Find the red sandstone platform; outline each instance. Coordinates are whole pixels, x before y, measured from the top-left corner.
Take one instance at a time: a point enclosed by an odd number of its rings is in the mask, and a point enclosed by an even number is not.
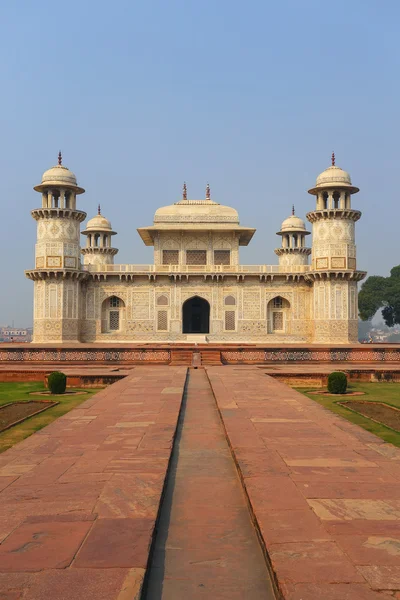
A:
[[[389,597],[400,598],[400,450],[358,427],[329,412],[311,400],[264,374],[262,370],[252,367],[225,368],[211,367],[207,370],[231,447],[257,524],[285,600],[384,600]]]
[[[265,598],[262,569],[240,495],[247,494],[249,511],[264,546],[264,551],[284,600],[383,600],[400,597],[400,450],[322,408],[318,404],[265,374],[265,369],[254,366],[220,367],[190,372],[187,420],[183,418],[173,452],[179,456],[175,475],[168,474],[168,482],[174,481],[167,520],[160,518],[160,529],[167,542],[156,538],[154,559],[150,565],[161,600]],[[186,368],[162,366],[154,368],[136,366],[121,380],[0,456],[0,600],[86,600],[139,600],[178,418],[186,374]],[[208,374],[222,420],[213,417],[213,400],[204,373]],[[243,548],[249,549],[250,565],[242,557]],[[234,457],[240,478],[235,481]],[[227,438],[233,455],[225,448]],[[198,581],[195,595],[191,583]]]
[[[0,455],[0,600],[37,600],[45,598],[53,600],[131,600],[138,598],[143,580],[178,418],[186,376],[186,368],[160,367],[156,370],[138,367],[132,375],[104,390],[39,432]]]

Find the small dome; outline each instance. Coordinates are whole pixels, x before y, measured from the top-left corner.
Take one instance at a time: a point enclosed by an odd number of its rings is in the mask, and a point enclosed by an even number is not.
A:
[[[350,175],[349,173],[336,166],[330,166],[317,177],[316,183],[316,187],[337,186],[341,186],[343,185],[348,186],[352,186]]]
[[[317,195],[320,190],[332,188],[346,188],[351,194],[359,192],[359,188],[352,185],[350,174],[339,167],[335,165],[335,156],[333,152],[332,157],[332,165],[326,169],[317,177],[315,187],[311,188],[308,193]]]
[[[42,184],[57,184],[71,186],[77,186],[77,182],[75,174],[63,165],[57,165],[45,171],[42,177]]]
[[[300,218],[292,214],[292,215],[283,221],[281,226],[281,230],[282,232],[299,231],[306,231],[306,229],[304,221]]]
[[[60,151],[58,158],[58,164],[52,167],[43,173],[41,184],[34,187],[34,191],[46,191],[47,188],[72,188],[76,194],[82,194],[85,190],[77,185],[77,180],[75,174],[62,164],[62,157]]]
[[[96,216],[89,220],[86,226],[86,231],[111,231],[112,227],[110,221],[100,214],[97,214]]]

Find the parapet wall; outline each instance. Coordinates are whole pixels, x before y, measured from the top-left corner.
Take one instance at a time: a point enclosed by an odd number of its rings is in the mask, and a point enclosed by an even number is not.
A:
[[[275,345],[211,344],[166,344],[122,345],[81,344],[73,346],[56,345],[48,346],[32,344],[0,344],[0,365],[8,366],[25,364],[36,365],[42,364],[47,365],[56,364],[76,365],[89,364],[94,366],[104,364],[131,365],[140,364],[174,364],[191,365],[194,357],[201,357],[201,364],[261,364],[316,363],[375,363],[379,362],[400,364],[400,344],[363,344],[340,346],[312,345],[287,345],[279,347]]]

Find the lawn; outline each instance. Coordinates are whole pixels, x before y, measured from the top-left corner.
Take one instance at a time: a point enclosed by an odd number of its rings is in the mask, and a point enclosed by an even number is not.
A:
[[[351,411],[336,403],[349,400],[381,402],[395,407],[400,409],[400,384],[396,383],[354,383],[348,386],[348,391],[361,391],[366,395],[350,397],[345,395],[329,396],[309,394],[310,391],[319,391],[312,389],[298,389],[297,391],[303,393],[313,400],[335,413],[373,433],[385,441],[400,447],[400,433],[395,431],[368,418]]]
[[[0,406],[16,401],[39,400],[56,400],[59,404],[36,416],[29,417],[24,422],[14,426],[0,434],[0,453],[44,427],[59,417],[76,407],[99,391],[98,389],[73,389],[67,391],[81,391],[85,393],[79,395],[53,396],[34,395],[34,392],[40,392],[45,390],[44,384],[40,382],[18,383],[13,382],[11,383],[0,383]]]

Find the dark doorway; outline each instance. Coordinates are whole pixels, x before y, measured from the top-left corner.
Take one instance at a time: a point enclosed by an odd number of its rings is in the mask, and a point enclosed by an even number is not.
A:
[[[197,334],[195,333],[204,334],[209,333],[210,304],[207,301],[197,296],[193,297],[184,302],[182,312],[183,310],[183,333],[190,334]]]

